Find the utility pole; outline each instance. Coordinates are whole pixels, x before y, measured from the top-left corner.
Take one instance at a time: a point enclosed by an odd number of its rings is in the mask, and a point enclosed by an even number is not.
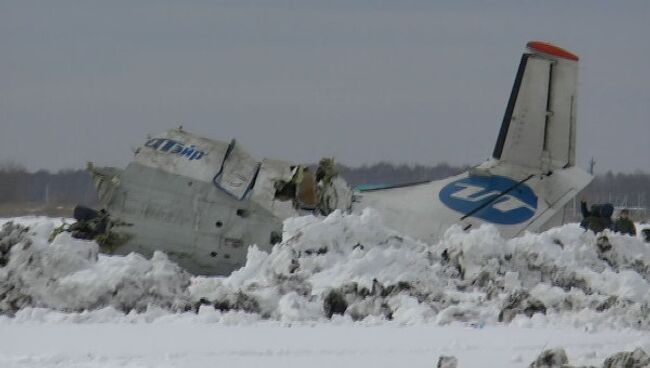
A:
[[[592,157],[589,162],[589,171],[588,171],[590,175],[594,175],[594,170],[596,162],[594,158]]]
[[[50,187],[49,182],[48,182],[45,187],[45,193],[44,197],[46,205],[47,204],[49,204],[49,193]]]

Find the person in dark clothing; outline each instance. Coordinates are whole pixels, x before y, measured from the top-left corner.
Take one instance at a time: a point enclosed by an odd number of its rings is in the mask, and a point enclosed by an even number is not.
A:
[[[583,218],[580,224],[580,226],[595,233],[599,233],[607,229],[612,229],[612,221],[611,217],[613,213],[613,206],[610,204],[593,204],[590,209],[587,208],[587,204],[585,201],[581,201],[581,210]]]
[[[601,220],[601,224],[603,228],[603,230],[606,229],[611,229],[613,228],[613,224],[612,217],[614,210],[614,208],[612,204],[607,203],[605,204],[601,204],[599,207],[599,211]]]
[[[629,217],[629,212],[627,209],[623,209],[618,217],[615,222],[614,227],[614,231],[633,236],[637,235],[636,234],[636,228],[634,224]]]
[[[581,213],[583,218],[580,224],[580,226],[586,229],[588,228],[588,220],[595,212],[596,206],[594,205],[591,206],[591,210],[589,209],[588,209],[586,201],[582,200],[581,199],[580,205]]]

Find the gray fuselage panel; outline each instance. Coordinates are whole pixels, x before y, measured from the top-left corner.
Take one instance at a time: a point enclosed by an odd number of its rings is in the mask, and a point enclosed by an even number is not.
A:
[[[265,251],[271,248],[271,233],[282,234],[282,221],[260,206],[246,198],[239,200],[215,186],[212,182],[206,182],[170,173],[133,162],[120,174],[120,182],[112,197],[107,200],[106,207],[111,214],[132,225],[124,229],[133,237],[126,243],[113,251],[117,254],[136,252],[149,256],[156,250],[164,251],[172,259],[194,274],[227,274],[240,267],[245,263],[248,246],[254,244]]]

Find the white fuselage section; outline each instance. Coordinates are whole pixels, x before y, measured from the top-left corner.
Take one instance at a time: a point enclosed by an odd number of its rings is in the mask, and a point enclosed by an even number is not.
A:
[[[482,224],[492,224],[498,227],[503,235],[507,237],[517,236],[525,230],[534,231],[542,229],[557,215],[563,216],[564,207],[590,180],[590,176],[583,171],[574,167],[555,171],[550,176],[542,173],[529,174],[519,168],[493,161],[489,161],[474,169],[459,175],[441,180],[415,185],[367,191],[359,193],[353,208],[357,210],[369,207],[376,209],[381,213],[387,226],[403,232],[426,242],[436,242],[451,225],[458,225],[465,229],[477,228]]]

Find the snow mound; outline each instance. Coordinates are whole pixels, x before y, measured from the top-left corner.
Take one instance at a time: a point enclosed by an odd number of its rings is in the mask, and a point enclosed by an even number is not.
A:
[[[101,255],[95,243],[71,239],[67,234],[58,235],[50,245],[46,240],[54,222],[42,219],[27,230],[17,224],[5,224],[0,233],[0,266],[0,311],[14,313],[26,307],[72,312],[111,308],[108,314],[147,311],[159,319],[166,313],[190,310],[215,321],[247,321],[263,319],[292,323],[318,321],[380,323],[390,320],[405,324],[432,323],[440,324],[461,323],[479,328],[487,324],[509,323],[519,326],[559,325],[580,327],[589,330],[604,328],[629,328],[647,330],[650,326],[650,247],[637,238],[611,233],[599,238],[573,224],[508,240],[501,237],[495,227],[485,226],[468,233],[457,227],[450,228],[438,244],[425,244],[387,228],[377,212],[367,209],[358,215],[336,212],[325,218],[309,216],[290,219],[285,222],[283,240],[268,253],[249,247],[246,265],[227,277],[191,277],[158,252],[149,260],[134,254],[125,257]]]
[[[156,252],[150,261],[137,254],[131,254],[125,257],[113,257],[100,254],[97,243],[72,239],[68,233],[61,233],[50,244],[47,239],[57,222],[45,220],[28,227],[12,222],[5,223],[0,230],[0,274],[0,312],[13,313],[25,307],[39,307],[71,312],[110,307],[123,311],[144,310],[151,305],[157,305],[175,311],[188,302],[186,290],[190,283],[190,275],[168,260],[165,254]]]
[[[495,227],[485,226],[467,233],[456,227],[449,229],[437,245],[427,245],[388,229],[375,211],[367,210],[358,215],[335,213],[324,219],[308,216],[285,221],[284,241],[268,254],[251,247],[247,264],[227,278],[194,278],[190,294],[209,300],[217,307],[225,300],[238,309],[237,298],[255,300],[253,311],[264,317],[284,321],[320,320],[340,314],[353,320],[375,321],[388,319],[404,323],[434,322],[444,324],[460,321],[477,326],[502,322],[511,322],[525,325],[552,322],[591,328],[605,325],[646,329],[650,326],[648,314],[650,299],[650,248],[637,238],[607,233],[608,248],[593,233],[585,232],[576,225],[568,225],[539,234],[529,234],[510,240],[502,238]]]

